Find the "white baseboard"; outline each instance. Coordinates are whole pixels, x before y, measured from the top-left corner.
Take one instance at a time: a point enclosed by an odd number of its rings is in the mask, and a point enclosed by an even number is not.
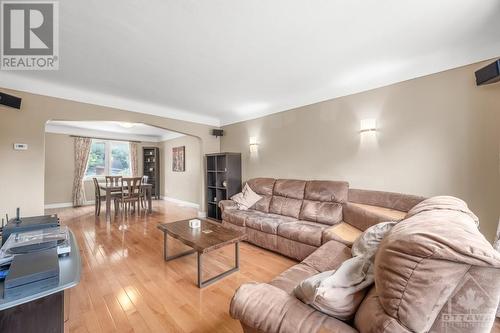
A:
[[[72,207],[73,205],[73,203],[71,202],[68,202],[64,203],[60,203],[48,204],[44,205],[45,210],[46,209],[63,208],[68,207]]]
[[[199,204],[181,200],[179,199],[174,198],[165,196],[161,196],[161,199],[167,201],[172,202],[178,204],[182,206],[195,208],[199,210],[200,206]]]
[[[194,203],[174,198],[163,196],[161,196],[161,199],[167,201],[174,203],[175,203],[181,206],[194,208],[199,210],[200,206],[199,204]],[[50,209],[61,208],[73,207],[73,203],[71,202],[66,202],[62,203],[47,204],[43,207],[46,209]],[[198,211],[198,217],[201,218],[205,218],[207,214],[203,211]],[[95,204],[95,200],[89,200],[91,201],[86,201],[84,205],[93,205]]]
[[[44,205],[44,209],[48,209],[61,208],[73,207],[73,203],[71,202],[63,202],[65,203],[60,203],[48,204]],[[89,200],[91,201],[86,201],[84,205],[93,205],[95,204],[95,200]]]

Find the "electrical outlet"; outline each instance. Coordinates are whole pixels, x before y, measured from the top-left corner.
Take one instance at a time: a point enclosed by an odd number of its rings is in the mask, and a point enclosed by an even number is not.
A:
[[[19,143],[14,143],[14,150],[28,150],[28,146],[27,144]]]

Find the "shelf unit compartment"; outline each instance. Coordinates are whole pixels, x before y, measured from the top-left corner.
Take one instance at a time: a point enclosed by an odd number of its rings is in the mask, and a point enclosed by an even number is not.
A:
[[[226,156],[224,155],[218,155],[220,156],[216,156],[216,170],[221,172],[225,172],[227,171],[226,166]]]
[[[220,200],[225,200],[229,199],[226,194],[226,189],[217,188],[216,190],[216,194],[217,202],[222,201]]]
[[[216,179],[216,173],[214,172],[208,172],[207,175],[207,186],[212,187],[216,187],[217,184]]]
[[[209,203],[207,209],[207,216],[210,218],[217,219],[218,214],[219,214],[217,205],[212,203]]]
[[[216,176],[216,186],[219,188],[227,188],[224,185],[224,183],[225,181],[227,186],[226,174],[224,173],[218,172]]]
[[[207,191],[207,201],[210,203],[217,203],[217,190],[214,188],[208,188]]]
[[[216,157],[214,156],[207,156],[207,171],[215,171],[216,169]]]

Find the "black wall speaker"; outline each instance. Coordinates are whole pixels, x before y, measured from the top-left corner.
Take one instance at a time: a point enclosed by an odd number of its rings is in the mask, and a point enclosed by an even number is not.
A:
[[[14,108],[19,109],[21,108],[21,103],[22,99],[14,96],[3,93],[0,92],[0,105],[3,105]]]
[[[500,81],[500,60],[498,60],[486,66],[475,72],[476,79],[476,83],[478,86],[483,85],[494,83]]]
[[[213,129],[212,131],[212,135],[217,137],[222,136],[223,136],[223,130],[217,129]]]

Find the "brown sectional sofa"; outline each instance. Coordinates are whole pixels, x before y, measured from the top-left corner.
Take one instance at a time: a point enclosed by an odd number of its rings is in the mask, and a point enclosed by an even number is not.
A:
[[[282,254],[301,261],[322,245],[330,240],[335,240],[348,246],[368,227],[381,221],[401,220],[407,211],[424,198],[394,193],[359,190],[349,190],[349,183],[340,181],[313,181],[266,178],[255,178],[247,182],[254,192],[262,196],[261,200],[248,210],[238,210],[236,204],[230,200],[224,200],[219,203],[222,210],[223,225],[228,228],[244,231],[247,235],[247,241],[256,245]]]
[[[268,283],[246,283],[239,287],[230,304],[230,315],[239,320],[245,333],[281,333],[358,332],[365,333],[455,332],[482,333],[490,332],[500,297],[500,256],[480,233],[476,225],[477,219],[464,205],[445,198],[445,202],[431,206],[425,202],[411,209],[405,218],[397,224],[383,240],[376,254],[374,270],[375,283],[367,292],[352,321],[342,321],[325,314],[302,302],[294,296],[293,290],[301,281],[318,273],[336,269],[351,256],[351,248],[334,240],[325,243],[300,263],[287,270]]]

